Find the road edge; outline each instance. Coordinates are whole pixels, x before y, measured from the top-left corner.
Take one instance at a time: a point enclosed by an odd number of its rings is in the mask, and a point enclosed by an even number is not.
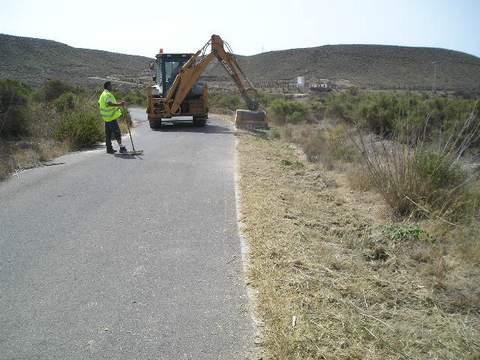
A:
[[[242,231],[245,225],[242,221],[240,180],[241,176],[240,161],[238,153],[239,140],[236,135],[234,143],[234,179],[235,201],[238,235],[240,240],[240,244],[243,279],[248,301],[248,310],[254,329],[254,347],[252,350],[250,355],[251,359],[262,359],[264,354],[262,347],[264,337],[263,332],[264,324],[257,311],[257,290],[253,288],[248,280],[248,276],[250,263],[250,246],[247,238]],[[235,132],[239,132],[235,127]]]

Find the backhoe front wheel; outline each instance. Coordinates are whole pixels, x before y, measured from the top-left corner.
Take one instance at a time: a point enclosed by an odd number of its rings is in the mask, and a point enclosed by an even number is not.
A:
[[[162,123],[161,119],[149,119],[149,124],[151,129],[156,130],[160,129],[162,127]]]

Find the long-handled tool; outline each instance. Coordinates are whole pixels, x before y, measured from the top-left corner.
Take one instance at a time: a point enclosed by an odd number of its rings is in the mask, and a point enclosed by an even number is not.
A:
[[[137,155],[143,155],[143,150],[137,150],[135,149],[128,120],[126,116],[128,110],[127,110],[125,106],[123,106],[122,109],[123,115],[123,119],[125,122],[127,126],[128,131],[132,147],[132,150],[130,151],[125,152],[121,153],[117,153],[116,155],[128,155],[132,156]]]

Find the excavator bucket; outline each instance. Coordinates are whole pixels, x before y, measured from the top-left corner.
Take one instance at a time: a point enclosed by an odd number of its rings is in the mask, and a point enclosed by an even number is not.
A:
[[[261,129],[269,129],[266,121],[266,115],[265,111],[261,110],[255,111],[241,109],[237,109],[235,119],[235,126],[240,129],[252,130]]]

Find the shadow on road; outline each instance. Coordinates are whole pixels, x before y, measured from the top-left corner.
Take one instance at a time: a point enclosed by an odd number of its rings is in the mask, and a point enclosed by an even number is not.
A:
[[[208,124],[203,127],[198,127],[194,126],[191,122],[186,123],[178,122],[174,122],[176,123],[162,125],[162,127],[158,129],[153,129],[153,131],[168,132],[186,132],[199,133],[222,134],[233,134],[234,130],[226,125],[224,126],[216,124]]]
[[[133,159],[139,160],[143,160],[143,153],[142,155],[126,154],[121,154],[115,153],[117,154],[113,154],[115,158],[126,159],[130,160]]]
[[[82,148],[80,151],[90,151],[101,150],[105,150],[106,148],[104,144],[96,144],[94,145]]]

